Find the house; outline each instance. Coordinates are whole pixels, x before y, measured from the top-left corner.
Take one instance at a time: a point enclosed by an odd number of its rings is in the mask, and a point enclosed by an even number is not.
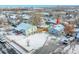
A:
[[[49,24],[56,24],[56,19],[55,19],[52,17],[45,17],[46,23]]]
[[[9,24],[10,22],[12,25],[16,25],[17,24],[16,20],[17,18],[16,14],[10,14],[8,17]]]
[[[22,14],[22,16],[21,14],[22,18],[27,20],[30,19],[31,16],[27,14]]]
[[[59,36],[63,33],[64,29],[64,26],[62,24],[58,24],[56,25],[50,25],[48,29],[49,33],[51,33],[57,36]]]
[[[35,32],[36,30],[37,32],[37,27],[27,23],[22,23],[18,25],[15,29],[17,31],[24,33],[26,35],[28,35]]]
[[[25,21],[27,24],[30,20],[32,16],[28,14],[21,14],[20,17],[24,23]]]
[[[44,16],[48,16],[51,15],[47,12],[43,12],[40,14],[43,14]]]
[[[12,19],[17,19],[17,14],[11,14],[9,17]]]

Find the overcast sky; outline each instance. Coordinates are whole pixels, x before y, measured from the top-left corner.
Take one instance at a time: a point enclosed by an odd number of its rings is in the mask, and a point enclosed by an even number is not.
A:
[[[19,5],[21,4],[26,5],[24,4],[29,5],[27,4],[32,5],[79,5],[79,1],[77,0],[0,0],[0,4],[3,5],[14,5],[12,4]]]

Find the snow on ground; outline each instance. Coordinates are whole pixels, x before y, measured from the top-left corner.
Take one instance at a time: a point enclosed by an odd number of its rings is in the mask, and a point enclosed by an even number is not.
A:
[[[67,54],[79,54],[79,45],[77,44],[75,45],[74,45],[70,47],[70,45],[69,45],[66,47],[63,49],[65,50],[61,51]]]
[[[46,40],[47,40],[48,34],[44,33],[39,33],[32,35],[27,38],[28,40],[29,38],[29,43],[30,47],[32,47],[34,49],[39,49],[37,48],[42,47]]]
[[[29,51],[33,49],[38,49],[43,46],[43,45],[47,39],[47,38],[49,34],[43,33],[38,33],[31,35],[27,37],[25,36],[14,35],[10,35],[6,37],[10,39],[8,40],[11,40],[12,42],[12,40],[19,44],[19,45],[23,47]],[[27,41],[29,41],[29,46],[27,46]]]
[[[75,45],[75,47],[71,48],[68,52],[68,54],[79,54],[79,45]]]

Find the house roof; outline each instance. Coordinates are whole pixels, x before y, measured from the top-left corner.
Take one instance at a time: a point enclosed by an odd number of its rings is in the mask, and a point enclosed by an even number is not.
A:
[[[52,23],[56,23],[56,18],[55,20],[52,16],[51,18],[46,17],[47,21],[47,22]]]
[[[64,26],[60,24],[56,24],[58,25],[53,25],[52,29],[54,29],[58,31],[64,30]]]
[[[60,24],[57,25],[56,24],[54,29],[58,30],[59,31],[63,30],[64,28],[64,26]]]
[[[30,19],[31,16],[29,15],[23,14],[22,17],[24,19]]]
[[[19,31],[22,30],[27,30],[33,26],[31,25],[26,23],[22,23],[20,24],[14,29]]]

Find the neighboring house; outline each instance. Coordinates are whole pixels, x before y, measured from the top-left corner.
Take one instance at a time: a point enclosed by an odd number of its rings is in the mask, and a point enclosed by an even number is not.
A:
[[[30,19],[31,16],[27,14],[22,14],[22,16],[21,14],[22,18],[27,20]]]
[[[49,33],[51,33],[57,36],[59,36],[63,33],[64,29],[64,26],[60,24],[56,24],[58,25],[50,25],[50,27],[48,29]]]
[[[65,20],[73,19],[74,17],[75,16],[70,14],[68,15],[64,15],[61,17]]]
[[[56,24],[56,19],[55,19],[52,17],[45,17],[46,23],[49,24]]]
[[[11,14],[10,16],[9,14],[8,21],[10,24],[15,26],[21,22],[21,19],[18,18],[20,17],[16,14]]]
[[[29,23],[30,20],[32,16],[27,14],[21,14],[21,18],[23,22],[28,23]]]
[[[24,34],[28,35],[36,31],[37,31],[37,27],[27,23],[22,23],[18,25],[15,29],[17,31],[23,32]]]
[[[11,14],[9,17],[12,19],[17,19],[17,14]]]
[[[11,25],[16,25],[16,18],[17,20],[16,14],[13,14],[9,15],[8,19],[9,23],[13,24]]]
[[[47,12],[42,12],[41,14],[45,16],[49,16],[50,14]]]

